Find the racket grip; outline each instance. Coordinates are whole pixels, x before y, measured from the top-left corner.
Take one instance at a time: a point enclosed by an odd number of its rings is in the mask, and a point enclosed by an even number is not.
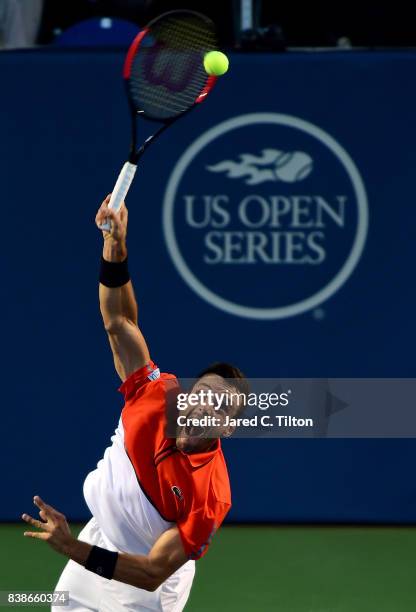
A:
[[[137,165],[126,161],[119,175],[111,196],[108,207],[118,212],[129,190],[137,169]],[[111,229],[110,221],[107,219],[101,226],[101,230],[110,231]]]

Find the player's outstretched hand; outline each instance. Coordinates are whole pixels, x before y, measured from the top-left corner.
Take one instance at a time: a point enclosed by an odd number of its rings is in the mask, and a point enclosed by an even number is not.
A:
[[[126,240],[128,216],[128,211],[124,202],[118,212],[108,208],[108,204],[112,195],[110,193],[102,203],[97,213],[95,220],[97,227],[100,229],[107,219],[111,221],[111,231],[103,231],[103,235],[105,239],[109,237],[113,238],[115,241],[120,242]]]
[[[21,515],[24,521],[40,530],[33,532],[30,531],[24,532],[24,536],[40,539],[45,541],[55,550],[60,553],[67,555],[72,543],[74,539],[72,535],[68,524],[64,515],[43,501],[39,496],[35,496],[33,500],[35,505],[39,508],[39,515],[42,520],[38,520],[27,514]]]

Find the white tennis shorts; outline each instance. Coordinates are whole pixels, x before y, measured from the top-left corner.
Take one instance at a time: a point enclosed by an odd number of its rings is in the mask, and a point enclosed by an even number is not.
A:
[[[169,612],[181,612],[187,603],[195,572],[195,561],[189,561],[170,577],[155,592],[150,592],[113,580],[106,579],[87,570],[82,566],[70,559],[63,571],[57,584],[55,591],[69,591],[69,605],[64,607],[60,606],[51,606],[52,612],[60,612],[64,610],[68,612],[146,612],[150,611]],[[93,517],[80,533],[77,539],[111,550],[116,550],[103,533]]]

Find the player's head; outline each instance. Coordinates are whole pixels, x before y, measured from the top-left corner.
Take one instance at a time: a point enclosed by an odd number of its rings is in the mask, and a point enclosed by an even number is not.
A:
[[[245,409],[247,396],[249,393],[249,385],[246,377],[238,367],[226,362],[214,362],[198,374],[197,379],[193,387],[193,391],[206,388],[211,390],[215,393],[227,393],[225,400],[231,399],[229,402],[224,401],[222,408],[230,417],[239,417]]]
[[[176,440],[177,447],[186,452],[202,452],[208,449],[221,437],[229,437],[233,432],[235,428],[228,420],[240,417],[245,407],[249,388],[248,382],[241,370],[234,365],[224,362],[217,362],[212,364],[199,373],[197,379],[188,395],[189,403],[184,413],[185,419],[192,419],[192,423],[188,423],[179,429]],[[209,423],[201,421],[201,425],[194,422],[205,418],[208,417]]]

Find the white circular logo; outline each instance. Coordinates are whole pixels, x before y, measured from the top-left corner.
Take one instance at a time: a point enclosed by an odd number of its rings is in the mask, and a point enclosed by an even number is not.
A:
[[[272,113],[251,113],[226,120],[199,136],[178,160],[168,182],[163,203],[163,229],[168,250],[175,266],[184,281],[203,299],[215,307],[234,315],[256,319],[271,320],[297,315],[316,307],[335,293],[347,280],[358,263],[364,247],[368,228],[368,208],[365,188],[357,167],[347,152],[334,138],[317,126],[294,116]]]

